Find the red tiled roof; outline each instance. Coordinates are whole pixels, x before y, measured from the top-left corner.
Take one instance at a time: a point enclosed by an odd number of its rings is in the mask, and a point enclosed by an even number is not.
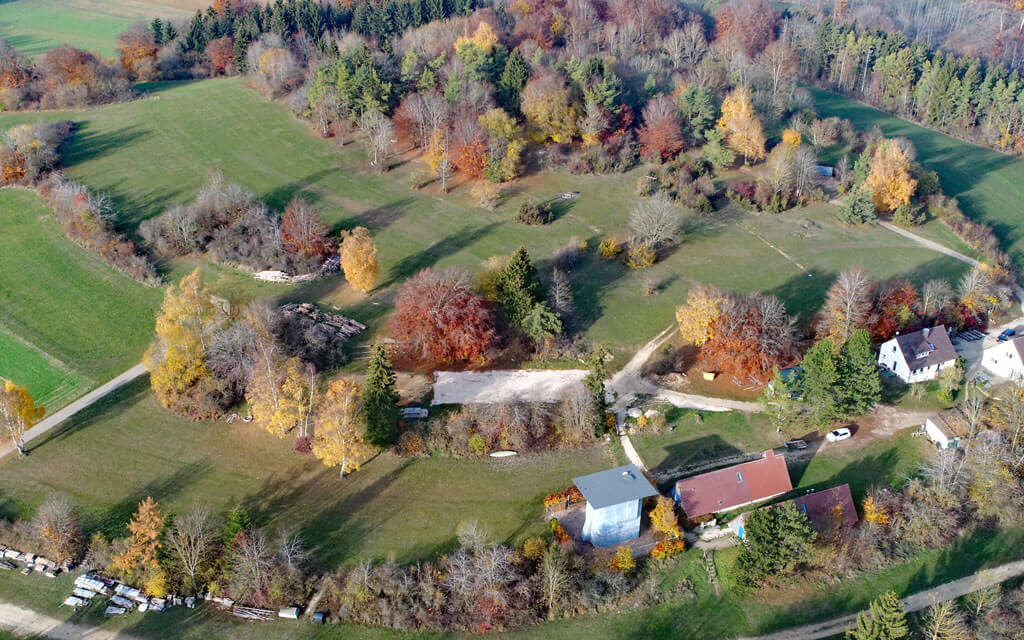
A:
[[[827,531],[837,524],[842,527],[854,524],[859,521],[848,483],[832,488],[798,497],[793,500],[797,507],[806,514],[811,523],[820,531]],[[841,505],[842,522],[835,523],[834,509],[837,505]]]
[[[790,491],[792,487],[784,457],[768,449],[760,459],[678,481],[674,495],[688,517],[692,518],[707,514],[725,511],[739,506],[769,498]]]

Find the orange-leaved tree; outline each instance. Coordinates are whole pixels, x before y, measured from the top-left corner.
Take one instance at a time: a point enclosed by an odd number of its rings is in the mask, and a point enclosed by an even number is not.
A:
[[[128,545],[124,552],[114,559],[114,568],[123,577],[130,580],[139,577],[148,572],[159,568],[158,554],[162,546],[161,539],[165,522],[158,505],[152,497],[146,497],[139,505],[128,526],[130,534]]]
[[[331,249],[328,239],[328,227],[323,222],[318,212],[301,197],[296,197],[288,204],[282,217],[281,229],[283,246],[290,253],[308,257],[327,255]]]
[[[361,292],[365,293],[371,290],[375,284],[379,271],[379,262],[377,256],[377,251],[369,232],[365,227],[357,227],[349,231],[343,231],[340,252],[341,266],[344,272],[346,279],[352,287]]]

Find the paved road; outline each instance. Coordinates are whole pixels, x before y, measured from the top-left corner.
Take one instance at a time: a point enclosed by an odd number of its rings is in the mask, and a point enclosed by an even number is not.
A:
[[[1016,561],[987,570],[908,596],[901,601],[906,612],[919,611],[937,603],[955,599],[982,588],[996,584],[1024,575],[1024,561]],[[840,634],[856,620],[856,614],[789,629],[761,636],[736,639],[739,640],[815,640],[831,637]]]
[[[25,433],[25,445],[38,438],[65,421],[80,411],[88,407],[123,386],[147,373],[144,364],[138,364],[50,416],[45,418]],[[0,447],[0,458],[16,451],[15,447],[8,443]]]

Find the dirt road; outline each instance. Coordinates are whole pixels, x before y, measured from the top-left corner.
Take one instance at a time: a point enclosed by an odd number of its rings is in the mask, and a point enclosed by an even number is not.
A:
[[[55,640],[139,640],[134,637],[123,632],[108,630],[62,621],[16,605],[0,601],[0,629],[8,630],[18,636],[36,636],[48,638]]]
[[[924,609],[934,604],[958,598],[974,591],[1024,575],[1024,561],[1016,561],[974,574],[906,597],[902,601],[905,611],[912,612]],[[813,640],[831,637],[840,634],[856,620],[856,614],[853,614],[817,623],[789,629],[761,636],[742,638],[736,640]]]
[[[25,445],[38,438],[65,421],[80,411],[88,407],[118,389],[147,373],[146,369],[143,364],[138,364],[50,416],[45,418],[25,433]],[[0,447],[0,459],[16,450],[16,448],[8,443]]]

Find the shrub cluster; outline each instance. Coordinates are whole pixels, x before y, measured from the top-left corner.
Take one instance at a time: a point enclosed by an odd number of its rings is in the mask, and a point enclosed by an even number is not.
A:
[[[254,271],[279,270],[291,273],[307,273],[318,269],[331,248],[326,227],[319,223],[319,237],[310,241],[308,245],[321,247],[313,252],[285,242],[287,233],[282,227],[281,216],[256,199],[252,193],[235,184],[229,183],[220,171],[213,171],[194,201],[188,205],[174,207],[142,223],[139,228],[140,235],[158,254],[171,257],[192,254],[202,254],[217,262]]]
[[[927,203],[928,213],[943,222],[962,240],[997,265],[1008,267],[1011,263],[1009,256],[1001,249],[999,241],[992,229],[986,225],[967,218],[961,211],[955,198],[950,198],[940,194],[936,194],[929,197]]]
[[[119,66],[108,65],[91,53],[68,46],[61,46],[47,52],[34,62],[21,55],[5,40],[0,40],[0,110],[45,109],[80,107],[128,100],[135,96],[128,77]]]
[[[516,222],[521,224],[538,226],[550,223],[554,217],[552,209],[549,203],[536,204],[531,201],[524,201],[521,205],[516,216]]]

